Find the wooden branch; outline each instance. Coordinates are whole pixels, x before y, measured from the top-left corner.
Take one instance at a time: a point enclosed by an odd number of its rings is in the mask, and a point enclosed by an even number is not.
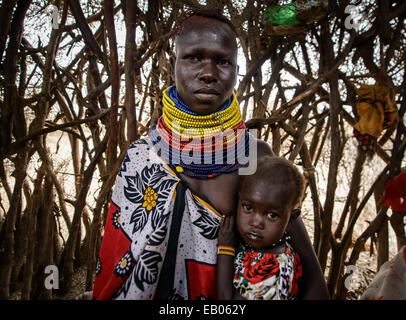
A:
[[[363,165],[366,159],[366,154],[359,149],[353,170],[352,177],[350,185],[350,189],[347,196],[347,199],[340,217],[340,219],[334,234],[334,238],[341,238],[342,232],[345,222],[351,203],[357,200],[358,198],[359,187],[361,180],[361,176]]]
[[[117,174],[120,169],[122,162],[124,158],[127,153],[128,146],[122,150],[119,157],[115,164],[113,170],[109,174],[108,178],[104,181],[100,192],[97,199],[93,214],[93,219],[91,225],[91,232],[89,240],[89,245],[87,259],[87,267],[86,286],[86,290],[92,290],[93,286],[93,278],[96,265],[97,257],[98,253],[97,248],[97,241],[100,234],[102,223],[101,212],[103,207],[107,200],[107,194],[111,189],[115,182]]]
[[[14,264],[15,230],[17,217],[19,209],[19,204],[21,200],[21,193],[26,175],[27,167],[27,152],[23,151],[19,156],[20,160],[16,161],[16,168],[14,173],[15,177],[15,183],[8,211],[6,215],[6,219],[3,223],[1,231],[0,248],[0,275],[1,273],[0,282],[0,299],[9,299],[10,295],[10,285],[11,275]]]
[[[14,8],[17,2],[17,0],[10,0],[8,1],[3,1],[0,10],[0,61],[2,61],[3,54],[6,46],[7,38],[11,25],[11,21]]]
[[[342,144],[339,129],[339,118],[341,103],[338,88],[338,77],[337,73],[329,75],[330,95],[330,115],[329,119],[330,123],[331,143],[329,166],[327,181],[326,196],[323,208],[324,208],[324,213],[321,218],[322,222],[320,247],[318,249],[318,257],[323,271],[326,267],[328,251],[330,250],[332,236],[331,229],[334,206],[335,194],[337,186],[337,175],[339,163],[341,155],[338,151],[341,149]],[[321,32],[320,47],[322,63],[331,70],[334,69],[334,58],[333,45],[328,27],[329,27],[327,21],[323,21]],[[330,294],[331,296],[332,294],[330,283],[328,283]]]
[[[307,143],[303,143],[300,151],[300,155],[303,162],[304,175],[307,179],[308,184],[310,188],[312,201],[313,205],[314,224],[313,247],[316,251],[319,246],[321,227],[321,219],[320,217],[324,214],[322,205],[320,200],[317,186],[316,171],[312,163],[309,151],[306,144]]]
[[[302,109],[302,118],[300,126],[298,130],[298,135],[296,139],[294,148],[289,156],[289,160],[293,162],[295,162],[294,161],[301,150],[303,145],[306,133],[306,130],[309,118],[310,111],[311,109],[309,105],[309,101],[307,98],[306,100],[303,104]]]
[[[43,163],[38,171],[36,179],[34,183],[34,189],[31,198],[27,200],[27,211],[26,216],[27,222],[26,227],[27,225],[26,233],[24,236],[24,243],[26,260],[23,271],[23,280],[22,299],[28,300],[30,299],[31,287],[33,275],[33,268],[34,262],[36,241],[35,241],[37,229],[37,214],[39,207],[41,203],[42,194],[42,190],[41,186],[45,173],[45,167]]]
[[[83,35],[83,38],[88,48],[97,56],[100,61],[105,67],[108,71],[108,65],[107,60],[95,38],[88,24],[81,8],[79,0],[68,0],[69,5],[77,23]]]
[[[350,235],[356,222],[364,207],[373,193],[380,180],[382,176],[386,175],[388,171],[392,169],[394,164],[392,162],[396,161],[394,156],[392,156],[391,161],[385,167],[377,177],[375,181],[372,185],[367,193],[357,208],[357,209],[352,217],[349,222],[348,225],[347,229],[342,239],[342,243],[347,243],[349,240]],[[406,146],[406,140],[404,140],[399,147],[395,152],[399,154],[403,154],[405,152]]]
[[[63,110],[64,110],[68,118],[77,121],[78,119],[72,102],[67,92],[57,65],[54,63],[55,72],[57,76],[62,94],[66,101],[69,107],[69,110],[65,105],[65,101],[64,101],[59,93],[59,90],[57,89],[55,94],[57,98],[58,102]],[[87,152],[89,155],[89,148],[85,135],[81,126],[78,127],[82,141]],[[75,81],[71,78],[73,84],[76,86]],[[80,92],[79,88],[77,88],[77,91]]]
[[[237,94],[236,95],[238,100],[241,97],[246,88],[246,86],[249,80],[253,77],[255,73],[257,73],[259,69],[263,64],[271,55],[276,49],[276,47],[280,44],[281,40],[281,37],[275,37],[275,39],[262,56],[253,64],[252,65],[245,75],[241,81],[237,90]]]
[[[127,1],[124,14],[125,18],[126,33],[125,48],[125,60],[126,62],[124,67],[125,77],[125,100],[124,104],[125,108],[125,112],[127,119],[127,139],[132,142],[138,138],[137,120],[135,102],[135,80],[134,76],[135,52],[136,46],[135,42],[136,34],[136,27],[134,23],[137,17],[137,13],[140,11],[135,1]],[[148,87],[150,77],[148,77],[146,87]],[[144,92],[144,100],[146,97],[148,92]],[[138,117],[141,117],[142,112],[141,110]]]
[[[65,205],[64,196],[65,193],[63,188],[59,182],[58,178],[53,170],[51,160],[49,157],[48,153],[40,143],[36,143],[36,149],[38,153],[46,171],[47,175],[50,176],[57,192],[58,197],[61,211],[63,217],[68,228],[70,228],[71,224],[71,222],[70,217]]]
[[[97,163],[105,150],[107,145],[108,136],[106,135],[103,140],[101,144],[98,146],[94,157],[84,172],[84,175],[79,193],[77,199],[75,203],[75,208],[71,227],[69,230],[69,237],[66,244],[65,251],[65,259],[63,268],[64,280],[63,286],[63,290],[66,290],[71,287],[72,283],[72,277],[74,272],[73,267],[73,263],[75,259],[75,251],[77,242],[77,238],[79,233],[81,220],[83,209],[86,204],[86,198]]]
[[[99,12],[93,15],[86,18],[86,23],[88,24],[92,24],[90,23],[95,22],[100,21],[104,14],[104,10],[100,10]],[[78,23],[74,23],[70,25],[66,25],[63,27],[63,31],[68,32],[73,30],[79,28],[79,24]],[[120,4],[113,9],[113,13],[114,15],[120,10],[122,5]]]
[[[25,137],[13,143],[9,146],[8,150],[4,156],[8,156],[14,153],[25,143],[30,140],[32,140],[42,135],[52,132],[75,126],[85,123],[87,123],[98,120],[107,114],[110,110],[103,110],[98,114],[94,116],[90,117],[86,119],[77,120],[66,123],[53,126],[48,128],[44,128],[37,131],[31,133]]]
[[[11,135],[13,131],[13,113],[17,112],[21,113],[23,112],[20,101],[17,98],[17,88],[15,83],[17,78],[17,52],[20,45],[21,37],[23,30],[24,18],[30,4],[31,0],[19,0],[13,15],[8,46],[6,51],[4,80],[5,84],[4,97],[1,105],[0,134],[0,153],[2,156],[11,141]],[[28,160],[28,154],[27,150],[21,150],[18,154],[15,160],[15,182],[8,212],[7,211],[6,219],[3,223],[0,242],[0,299],[10,299],[10,285],[11,275],[14,263],[15,230],[21,196],[21,192],[26,175]],[[18,109],[16,112],[14,108]]]
[[[11,141],[14,123],[13,119],[15,113],[22,113],[22,106],[17,99],[17,89],[16,85],[17,75],[17,68],[18,50],[20,46],[23,29],[24,19],[29,6],[32,0],[20,0],[18,3],[14,13],[10,28],[10,34],[3,67],[4,69],[4,87],[1,110],[0,127],[0,154],[2,154],[10,143]],[[26,129],[25,120],[20,126],[19,130]]]
[[[404,218],[406,214],[405,212],[399,212],[393,211],[391,216],[390,219],[390,223],[395,233],[397,242],[397,248],[398,252],[405,244],[406,246],[406,240],[405,227]]]
[[[285,114],[279,116],[275,116],[267,118],[257,118],[251,119],[245,122],[247,128],[256,128],[260,127],[265,124],[270,125],[274,124],[278,122],[283,121],[287,119],[289,115],[285,113]]]
[[[109,139],[106,158],[107,158],[107,170],[110,171],[113,164],[117,158],[118,134],[118,112],[120,81],[120,76],[118,60],[117,44],[114,20],[114,11],[113,13],[114,5],[113,0],[103,0],[104,7],[105,25],[106,26],[109,45],[110,53],[110,76],[112,88],[111,91],[111,103],[109,117],[110,117],[109,134]]]

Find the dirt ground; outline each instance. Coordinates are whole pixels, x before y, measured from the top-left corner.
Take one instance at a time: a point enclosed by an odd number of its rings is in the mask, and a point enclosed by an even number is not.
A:
[[[85,292],[87,268],[83,266],[78,269],[75,273],[73,277],[73,282],[71,290],[65,294],[64,295],[60,295],[56,294],[54,298],[56,299],[67,300],[73,300],[77,297]]]
[[[357,262],[358,273],[356,281],[358,288],[348,291],[346,300],[358,300],[366,289],[373,279],[376,273],[376,256],[371,256],[366,252],[362,252],[358,261]],[[69,300],[73,300],[78,296],[85,292],[86,274],[86,267],[80,267],[75,273],[73,279],[73,283],[72,288],[69,292],[64,295],[55,295],[55,299]]]
[[[358,280],[359,286],[357,289],[351,290],[347,293],[347,300],[358,300],[362,294],[366,289],[373,278],[375,274],[375,268],[370,267],[376,265],[375,257],[369,257],[368,253],[363,253],[360,258],[357,264],[358,269],[359,281]],[[67,294],[63,295],[55,295],[55,299],[69,300],[73,300],[78,296],[85,292],[86,273],[86,269],[87,268],[83,267],[76,271],[73,280],[73,285],[71,290]]]

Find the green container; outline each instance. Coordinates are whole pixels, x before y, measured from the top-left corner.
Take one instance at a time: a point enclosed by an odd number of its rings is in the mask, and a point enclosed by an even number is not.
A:
[[[296,9],[296,2],[280,6],[267,8],[264,13],[265,22],[268,22],[274,25],[284,25],[282,26],[299,24],[299,21],[297,20]]]

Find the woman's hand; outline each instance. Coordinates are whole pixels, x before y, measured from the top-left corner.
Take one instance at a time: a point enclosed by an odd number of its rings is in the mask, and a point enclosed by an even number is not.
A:
[[[220,223],[219,233],[218,238],[218,245],[221,246],[230,246],[234,247],[235,245],[236,232],[235,227],[235,216],[233,215],[224,215]]]

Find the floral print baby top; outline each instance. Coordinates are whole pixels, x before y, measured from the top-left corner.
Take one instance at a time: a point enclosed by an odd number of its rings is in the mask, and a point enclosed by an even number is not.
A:
[[[289,243],[285,241],[286,247],[285,252],[278,254],[257,251],[246,244],[240,245],[236,252],[234,263],[235,271],[233,282],[234,286],[243,297],[249,300],[288,300],[297,299],[298,293],[299,282],[302,276],[302,266],[298,255],[293,249]]]

